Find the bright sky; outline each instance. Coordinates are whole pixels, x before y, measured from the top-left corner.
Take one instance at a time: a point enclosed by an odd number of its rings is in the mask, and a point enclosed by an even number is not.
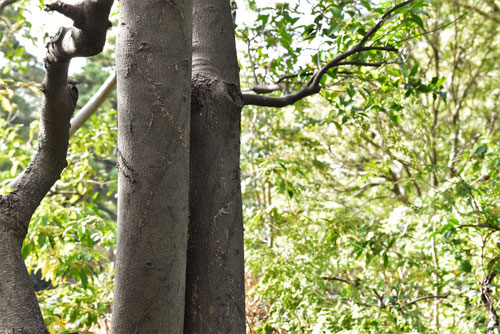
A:
[[[55,13],[49,13],[40,9],[40,0],[31,0],[25,8],[27,12],[26,15],[32,24],[31,34],[42,40],[44,35],[47,33],[51,36],[55,34],[60,26],[72,26],[72,21],[62,15]],[[238,5],[237,16],[236,20],[238,25],[252,25],[255,21],[257,17],[257,13],[248,11],[246,5],[246,1],[237,0]],[[25,46],[28,52],[39,57],[41,61],[45,54],[45,47],[41,41],[38,46],[30,42],[25,42]],[[76,58],[71,61],[70,74],[78,72],[85,63],[85,58]],[[257,0],[257,7],[264,7],[266,6],[271,7],[277,3],[284,2],[283,0]],[[292,6],[296,4],[302,4],[308,6],[309,1],[299,0],[288,0],[287,2]],[[80,0],[64,0],[68,3],[76,3]],[[241,48],[246,46],[238,45]],[[46,0],[48,3],[50,0]]]
[[[40,0],[32,0],[25,8],[30,14],[26,13],[27,18],[29,18],[32,24],[32,28],[31,32],[33,36],[38,37],[41,42],[46,32],[51,36],[52,36],[56,33],[60,26],[72,26],[73,21],[60,14],[46,12],[40,9]],[[36,45],[28,41],[25,45],[28,52],[39,57],[41,60],[45,55],[46,49],[42,42]],[[70,74],[78,72],[85,63],[85,58],[74,58],[70,64]],[[68,3],[77,3],[79,0],[64,0]]]

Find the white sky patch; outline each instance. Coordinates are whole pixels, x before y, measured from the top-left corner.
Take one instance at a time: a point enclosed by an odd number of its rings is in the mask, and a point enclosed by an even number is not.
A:
[[[43,40],[45,35],[52,36],[58,31],[59,27],[64,26],[69,27],[73,25],[72,20],[58,13],[49,13],[40,8],[40,4],[39,1],[31,1],[25,6],[26,16],[32,24],[31,34],[38,39],[38,44],[35,45],[29,41],[23,44],[28,52],[39,58],[42,61],[46,53],[46,49]],[[73,74],[80,71],[82,66],[85,65],[85,58],[83,57],[73,58],[70,64],[69,73]],[[65,0],[66,3],[77,3],[79,0]]]
[[[36,46],[30,41],[20,41],[29,53],[37,57],[41,62],[46,53],[45,44],[43,40],[45,36],[53,36],[61,26],[73,26],[73,21],[58,13],[49,13],[40,8],[40,0],[31,0],[25,7],[25,15],[32,25],[31,34],[39,40]],[[239,0],[236,19],[236,23],[240,26],[252,26],[257,19],[258,13],[249,10],[245,2]],[[309,1],[299,0],[291,0],[287,1],[279,0],[258,0],[256,4],[258,8],[271,8],[277,6],[275,4],[287,2],[292,9],[297,4],[304,14],[309,11],[311,4]],[[70,75],[80,71],[82,67],[86,62],[84,56],[72,59],[70,66]],[[237,46],[239,50],[246,50],[246,46],[243,42],[237,41]],[[300,21],[311,19],[312,15],[304,15]],[[80,0],[64,0],[68,3],[78,3]],[[319,48],[319,45],[315,45],[314,48]],[[116,1],[114,6],[116,9]],[[309,58],[310,54],[306,56]]]

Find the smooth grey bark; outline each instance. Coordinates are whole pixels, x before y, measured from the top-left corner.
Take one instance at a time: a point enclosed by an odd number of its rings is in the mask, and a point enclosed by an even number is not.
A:
[[[185,280],[188,221],[190,94],[192,39],[192,4],[190,0],[168,1],[146,0],[122,0],[120,4],[120,17],[116,61],[118,104],[118,151],[117,164],[119,173],[118,184],[118,239],[116,263],[116,274],[112,324],[112,332],[116,334],[143,333],[183,333],[184,318]]]
[[[72,7],[72,18],[78,16],[80,25],[70,28],[61,28],[47,45],[47,54],[45,60],[46,75],[41,87],[43,95],[38,148],[36,153],[12,192],[5,196],[0,196],[0,333],[44,334],[49,332],[45,326],[31,282],[21,254],[22,243],[27,233],[31,217],[48,191],[59,178],[62,171],[67,165],[66,158],[69,136],[70,118],[75,108],[78,95],[74,80],[68,77],[69,60],[77,56],[91,56],[100,52],[103,48],[107,29],[111,26],[108,17],[113,0],[95,0],[82,2]],[[59,2],[46,6],[47,10],[57,11],[68,16],[66,4]]]
[[[243,230],[239,159],[240,153],[240,116],[243,103],[239,87],[239,74],[234,37],[234,29],[230,9],[230,2],[226,0],[193,0],[193,71],[191,121],[190,178],[190,216],[186,289],[186,316],[184,333],[222,333],[241,334],[245,333]]]

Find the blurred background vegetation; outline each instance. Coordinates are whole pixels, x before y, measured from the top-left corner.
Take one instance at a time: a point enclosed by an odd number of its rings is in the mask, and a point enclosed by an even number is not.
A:
[[[340,66],[329,71],[320,94],[283,109],[248,107],[243,109],[241,162],[244,208],[248,333],[498,333],[498,282],[494,279],[500,267],[499,148],[500,74],[500,4],[495,0],[420,1],[413,7],[398,11],[374,38],[379,45],[395,45],[401,52],[397,55],[375,51],[364,54],[356,61],[377,63],[381,66]],[[67,168],[33,217],[23,252],[38,293],[45,319],[52,333],[106,333],[112,299],[113,253],[116,241],[116,97],[114,93],[71,139]],[[364,0],[268,2],[249,0],[240,1],[236,19],[243,92],[258,84],[279,85],[278,95],[298,89],[319,66],[359,41],[376,19],[396,3]],[[0,23],[0,180],[5,186],[28,165],[37,141],[40,95],[38,88],[44,73],[41,54],[31,55],[26,45],[44,45],[43,37],[36,36],[30,23],[39,9],[32,1],[20,0],[2,8]],[[80,83],[78,109],[85,104],[114,69],[114,29],[103,54],[90,58],[74,75]],[[112,18],[116,27],[116,11]]]

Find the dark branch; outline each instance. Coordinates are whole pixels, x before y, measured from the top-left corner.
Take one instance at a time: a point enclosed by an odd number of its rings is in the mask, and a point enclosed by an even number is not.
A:
[[[48,42],[45,61],[46,75],[40,89],[43,95],[42,102],[41,121],[38,148],[32,160],[20,178],[14,189],[6,198],[16,204],[17,212],[15,222],[18,228],[27,229],[30,218],[43,198],[58,179],[62,171],[67,165],[66,159],[69,137],[70,120],[78,98],[78,93],[75,80],[68,77],[68,69],[70,60],[77,56],[91,56],[101,51],[105,42],[106,32],[110,25],[108,16],[114,0],[88,0],[78,4],[85,16],[84,20],[85,24],[81,29],[76,27],[59,29],[58,33]],[[67,7],[59,2],[47,6],[55,10]],[[11,209],[8,214],[15,214]]]
[[[334,276],[323,276],[322,279],[326,280],[337,281],[348,284],[352,285],[355,287],[359,287],[359,281],[346,279],[340,277]]]
[[[3,12],[3,11],[5,8],[6,7],[18,1],[19,0],[2,0],[4,1],[0,1],[0,16]]]
[[[288,79],[290,79],[302,76],[307,77],[305,76],[310,76],[314,73],[310,72],[308,72],[304,73],[300,72],[302,73],[298,73],[284,76],[279,78],[275,83],[278,84]]]
[[[490,286],[493,280],[496,276],[498,272],[496,266],[500,258],[500,252],[489,262],[487,266],[488,272],[485,278],[481,282],[481,299],[488,311],[490,319],[487,324],[487,333],[491,333],[497,328],[499,328],[500,320],[495,308],[495,302],[491,295],[492,290],[491,290]]]
[[[358,44],[349,50],[341,54],[333,59],[324,66],[316,73],[315,73],[311,79],[308,83],[308,85],[319,86],[320,81],[323,76],[331,68],[337,66],[341,63],[347,58],[355,54],[365,51],[370,51],[374,50],[394,52],[398,52],[398,49],[391,46],[376,47],[376,46],[369,47],[365,47],[359,42]]]
[[[382,26],[392,13],[398,9],[403,7],[413,2],[415,0],[407,0],[393,7],[381,16],[377,22],[367,33],[360,42],[359,45],[364,45]]]
[[[297,77],[301,74],[294,74],[292,75],[288,75],[281,78],[274,84],[270,85],[260,84],[249,87],[249,89],[258,94],[262,94],[271,93],[277,91],[281,91],[288,95],[289,93],[286,86],[279,83],[287,79]],[[341,62],[335,65],[338,66],[351,65],[360,66],[381,67],[389,62],[370,63],[366,62],[354,61],[344,61],[346,62]],[[372,49],[378,49],[377,47]]]
[[[45,61],[54,62],[68,62],[71,58],[78,57],[89,57],[97,54],[101,52],[105,42],[106,32],[111,25],[108,19],[109,13],[113,0],[87,0],[74,5],[69,5],[58,1],[52,4],[46,5],[45,11],[56,11],[74,20],[74,28],[60,28],[56,35],[52,37],[47,45],[48,53]]]
[[[251,94],[242,94],[244,103],[244,105],[252,105],[272,107],[283,107],[294,104],[296,102],[308,96],[318,93],[322,89],[318,86],[314,87],[305,86],[305,87],[298,91],[289,95],[281,97],[276,97],[266,96]]]
[[[73,20],[75,27],[81,29],[85,27],[84,3],[80,3],[75,5],[65,3],[61,1],[57,1],[53,3],[45,5],[45,11],[55,11]]]
[[[364,66],[373,67],[380,67],[386,64],[387,64],[387,62],[371,63],[356,61],[345,61],[347,62],[342,62],[338,64],[339,66],[346,65]]]
[[[485,228],[497,231],[500,231],[500,227],[489,223],[482,223],[478,224],[465,224],[456,226],[455,228],[466,228],[470,227],[479,228]]]
[[[410,302],[403,305],[401,306],[406,307],[407,307],[415,304],[419,302],[431,299],[443,299],[447,298],[450,294],[450,292],[447,293],[443,295],[436,295],[420,297]]]
[[[280,91],[282,90],[282,86],[277,84],[269,85],[263,85],[257,84],[259,85],[254,85],[250,87],[251,88],[249,89],[258,94],[263,94],[270,93],[276,91]]]
[[[321,79],[327,72],[330,69],[337,66],[354,64],[355,62],[345,60],[349,57],[364,51],[370,51],[375,50],[379,51],[398,52],[398,49],[391,46],[365,46],[366,42],[378,31],[394,11],[411,3],[416,0],[407,0],[393,7],[382,15],[377,22],[357,44],[348,50],[334,58],[316,72],[304,86],[298,91],[289,95],[278,97],[264,96],[252,94],[243,94],[244,105],[254,105],[272,107],[282,107],[290,105],[306,97],[317,93],[321,90],[320,83]],[[366,62],[364,66],[377,66],[375,65],[366,65]]]

